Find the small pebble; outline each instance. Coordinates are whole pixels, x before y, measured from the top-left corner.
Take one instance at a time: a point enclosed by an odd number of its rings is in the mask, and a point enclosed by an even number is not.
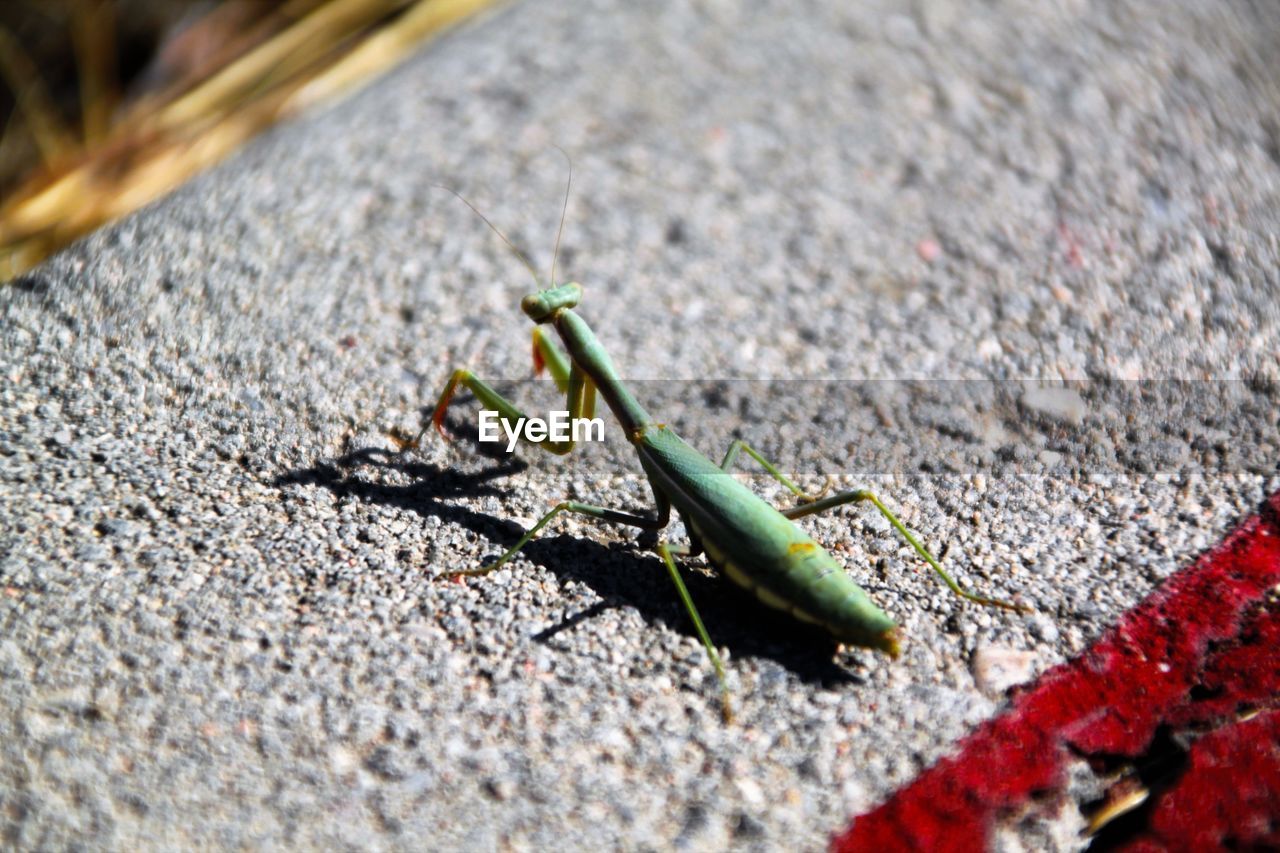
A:
[[[1077,392],[1067,388],[1055,387],[1031,388],[1022,395],[1021,402],[1024,407],[1034,412],[1055,420],[1067,423],[1073,426],[1080,426],[1088,412],[1087,404]]]
[[[972,670],[978,690],[991,697],[1002,695],[1010,688],[1030,680],[1034,672],[1036,657],[1034,652],[993,645],[979,648],[974,653],[972,661]]]

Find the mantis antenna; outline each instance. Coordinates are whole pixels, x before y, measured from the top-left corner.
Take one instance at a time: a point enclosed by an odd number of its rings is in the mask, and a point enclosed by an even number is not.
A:
[[[488,226],[507,246],[515,254],[530,273],[538,290],[542,287],[534,267],[528,257],[515,246],[509,238],[499,229],[473,204],[465,197],[451,187],[441,184],[432,184],[433,187],[446,190],[460,200]],[[558,227],[552,261],[549,287],[555,287],[555,273],[571,189],[573,173],[572,159],[559,145],[552,144],[567,159],[568,175],[560,222]]]
[[[475,213],[507,246],[519,259],[530,273],[534,281],[536,289],[541,289],[541,283],[538,278],[535,268],[526,255],[522,252],[482,213],[467,199],[455,190],[448,186],[440,184],[433,184],[432,186],[449,192],[461,201]],[[554,274],[554,261],[553,263],[553,276]]]
[[[555,275],[559,249],[567,210],[567,206],[570,194],[573,172],[572,160],[566,152],[559,145],[553,145],[565,158],[568,165],[568,175],[564,200],[562,207],[562,214],[558,228],[553,255],[550,278],[550,287],[556,287]]]

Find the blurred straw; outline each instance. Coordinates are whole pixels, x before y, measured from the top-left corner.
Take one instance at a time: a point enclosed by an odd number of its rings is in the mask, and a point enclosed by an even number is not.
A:
[[[139,97],[126,107],[116,108],[112,12],[105,0],[76,0],[73,41],[80,69],[84,133],[81,143],[68,131],[34,72],[34,65],[14,38],[0,29],[0,65],[44,162],[0,207],[0,281],[15,278],[78,237],[163,195],[205,167],[214,164],[262,129],[313,105],[342,96],[391,69],[425,41],[496,2],[487,0],[295,0],[268,15],[258,26],[238,30],[237,43],[242,52],[196,82],[188,78]]]
[[[84,128],[83,128],[85,147],[93,147],[109,132],[110,118],[115,109],[118,96],[115,86],[117,78],[115,58],[116,46],[114,37],[115,27],[112,7],[108,0],[74,0],[71,35],[79,58],[79,78]]]
[[[13,93],[17,108],[26,120],[32,137],[45,164],[54,162],[76,147],[73,137],[63,124],[33,62],[17,40],[7,32],[0,28],[0,74]]]

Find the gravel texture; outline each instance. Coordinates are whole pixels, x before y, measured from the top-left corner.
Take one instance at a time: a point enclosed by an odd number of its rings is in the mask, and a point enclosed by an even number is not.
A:
[[[1081,651],[1111,622],[1278,488],[1276,380],[1280,378],[1280,79],[1280,19],[1266,3],[1009,3],[648,4],[579,1],[517,5],[447,38],[356,98],[273,132],[161,203],[82,242],[0,293],[0,845],[16,847],[585,848],[814,848],[938,757],[1003,702],[1005,688]],[[712,456],[741,434],[807,484],[873,485],[970,585],[1030,604],[1031,616],[974,608],[949,595],[872,510],[854,507],[803,522],[904,627],[902,658],[830,649],[688,560],[688,585],[728,663],[738,719],[721,724],[714,675],[658,559],[628,531],[564,519],[500,573],[459,584],[433,576],[482,563],[563,496],[620,507],[650,501],[618,431],[578,456],[485,454],[465,439],[396,457],[388,431],[414,429],[454,366],[515,380],[528,375],[528,325],[516,302],[531,285],[519,262],[440,183],[462,190],[543,268],[549,267],[566,168],[553,143],[571,155],[575,179],[558,270],[587,286],[582,311],[645,401]],[[1154,404],[1117,400],[1138,378],[1156,378]],[[549,388],[512,387],[535,412],[557,405]],[[1025,837],[1075,844],[1070,803],[1055,815],[1069,830]],[[786,494],[743,464],[743,476],[781,504]],[[461,398],[451,423],[464,432],[476,406]]]

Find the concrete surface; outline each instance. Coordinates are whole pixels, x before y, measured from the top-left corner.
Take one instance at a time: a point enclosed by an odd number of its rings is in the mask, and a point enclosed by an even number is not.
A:
[[[357,98],[270,133],[165,201],[84,241],[0,293],[0,838],[7,847],[590,848],[816,848],[1001,707],[1003,686],[1069,657],[1278,487],[1274,381],[1280,377],[1278,18],[1267,4],[1064,3],[648,4],[577,2],[520,4],[444,40]],[[617,431],[579,457],[487,458],[465,439],[395,458],[387,431],[414,429],[454,366],[515,380],[528,375],[528,325],[516,302],[531,285],[519,262],[437,182],[461,189],[544,269],[549,265],[566,169],[552,142],[572,155],[575,180],[559,270],[587,286],[582,312],[645,400],[712,456],[740,433],[807,483],[873,484],[969,584],[1034,606],[1033,616],[975,609],[948,594],[871,510],[853,508],[804,522],[905,629],[901,659],[832,649],[770,615],[689,560],[688,584],[730,669],[738,720],[722,725],[712,672],[658,560],[629,532],[566,519],[499,574],[463,585],[432,577],[492,557],[559,497],[638,507],[649,499]],[[1079,820],[1072,804],[1052,804],[1002,837],[1074,847]],[[1129,410],[1106,379],[1195,379],[1199,385],[1156,384],[1158,403]],[[554,405],[549,389],[515,387],[534,411]],[[475,404],[461,401],[453,423],[470,424]]]

